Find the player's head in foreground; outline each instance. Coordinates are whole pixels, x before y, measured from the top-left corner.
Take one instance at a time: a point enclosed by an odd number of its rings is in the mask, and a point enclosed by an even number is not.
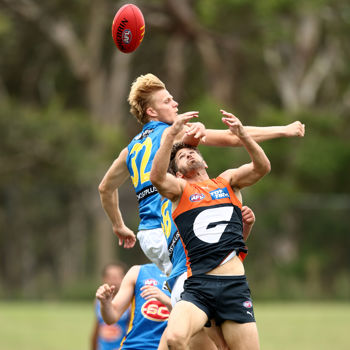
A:
[[[191,177],[195,173],[201,171],[206,171],[207,165],[197,147],[186,144],[182,142],[178,142],[173,145],[170,158],[170,162],[168,170],[170,173],[177,177],[186,178]]]

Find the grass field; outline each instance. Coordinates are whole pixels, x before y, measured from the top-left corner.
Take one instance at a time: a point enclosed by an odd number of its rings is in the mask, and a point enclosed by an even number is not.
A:
[[[57,303],[39,302],[35,303],[21,302],[0,302],[0,350],[90,350],[89,342],[93,321],[93,305],[86,303]],[[350,303],[256,303],[255,312],[259,330],[262,350],[327,350],[331,349],[350,350]]]

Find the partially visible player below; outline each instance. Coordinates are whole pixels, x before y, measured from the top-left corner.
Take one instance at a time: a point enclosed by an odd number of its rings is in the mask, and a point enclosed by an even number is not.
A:
[[[154,264],[148,264],[144,265],[136,265],[130,268],[123,280],[118,293],[115,287],[107,284],[100,285],[95,295],[101,304],[101,313],[104,320],[107,324],[112,324],[118,321],[131,303],[131,319],[127,333],[121,344],[120,349],[124,350],[128,349],[133,350],[156,350],[163,332],[166,327],[171,307],[170,294],[166,286],[166,275]]]
[[[103,321],[100,309],[100,302],[96,299],[95,308],[96,319],[91,339],[91,350],[115,350],[119,349],[122,340],[125,336],[130,318],[130,311],[128,308],[116,323],[108,325]],[[116,290],[118,291],[126,272],[126,266],[122,263],[110,263],[105,266],[102,272],[102,277],[103,283],[110,285],[114,285]]]

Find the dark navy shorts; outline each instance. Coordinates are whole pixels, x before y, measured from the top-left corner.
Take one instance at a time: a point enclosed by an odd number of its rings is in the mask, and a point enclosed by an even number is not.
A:
[[[244,323],[255,322],[252,300],[251,301],[250,290],[245,275],[237,276],[222,276],[201,274],[203,275],[191,276],[185,281],[183,293],[181,295],[181,299],[192,303],[206,313],[209,320],[214,319],[218,326],[228,319],[240,323]]]

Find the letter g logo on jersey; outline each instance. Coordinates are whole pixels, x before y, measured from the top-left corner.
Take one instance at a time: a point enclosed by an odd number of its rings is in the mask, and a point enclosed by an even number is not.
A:
[[[155,299],[150,299],[144,303],[141,309],[142,315],[146,318],[152,321],[161,322],[165,321],[168,319],[169,315],[169,311],[166,306],[159,301]]]
[[[196,202],[201,200],[206,196],[203,194],[195,193],[197,194],[192,194],[189,199],[192,202]]]

